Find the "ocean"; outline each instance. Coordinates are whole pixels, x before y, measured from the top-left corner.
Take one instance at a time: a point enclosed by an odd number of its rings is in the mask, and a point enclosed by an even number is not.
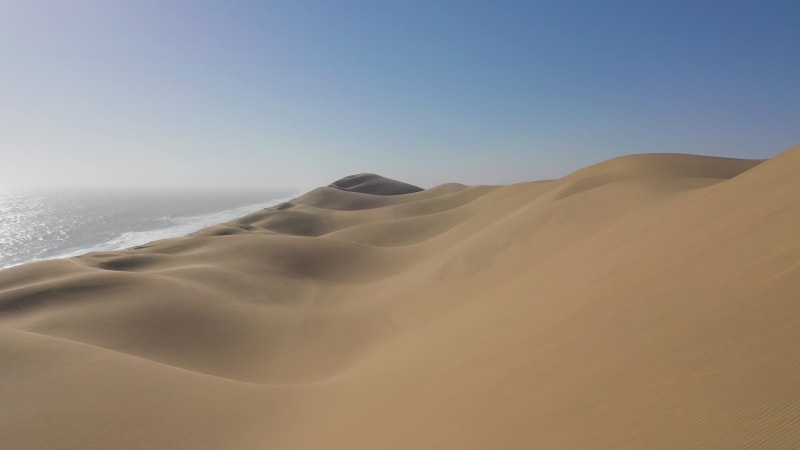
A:
[[[75,256],[92,251],[103,251],[123,249],[160,239],[181,236],[211,225],[218,224],[279,203],[291,197],[292,192],[286,190],[234,191],[202,191],[180,190],[165,191],[119,190],[4,191],[0,192],[0,269],[34,261]]]

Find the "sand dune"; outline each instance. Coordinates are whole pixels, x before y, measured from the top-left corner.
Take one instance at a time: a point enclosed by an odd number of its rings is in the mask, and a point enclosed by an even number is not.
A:
[[[347,177],[285,203],[184,237],[159,241],[136,248],[18,266],[0,272],[0,447],[18,449],[300,449],[797,448],[800,436],[800,146],[766,162],[673,154],[632,155],[600,163],[555,180],[496,187],[449,184],[426,190],[368,173]]]
[[[332,183],[330,187],[344,191],[355,192],[377,195],[396,195],[405,194],[422,191],[424,189],[412,185],[395,180],[389,179],[375,174],[364,173],[345,177]]]

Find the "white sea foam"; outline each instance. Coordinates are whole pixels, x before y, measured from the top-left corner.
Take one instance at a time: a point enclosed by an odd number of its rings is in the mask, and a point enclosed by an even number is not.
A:
[[[67,258],[81,255],[87,253],[101,251],[112,251],[125,249],[159,240],[183,236],[207,227],[226,222],[256,211],[276,205],[292,198],[287,197],[267,202],[243,206],[203,215],[172,218],[164,217],[165,220],[172,222],[172,225],[162,228],[144,231],[133,231],[125,232],[109,240],[90,247],[71,249],[53,258]]]
[[[268,192],[217,193],[167,192],[162,193],[144,192],[100,192],[0,193],[0,269],[25,263],[49,259],[71,257],[94,251],[110,251],[128,248],[157,240],[185,235],[206,227],[229,221],[252,212],[278,204],[291,198]]]

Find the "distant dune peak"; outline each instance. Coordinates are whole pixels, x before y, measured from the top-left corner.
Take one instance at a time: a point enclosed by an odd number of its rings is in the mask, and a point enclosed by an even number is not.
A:
[[[362,173],[353,175],[347,176],[330,184],[329,187],[335,188],[340,190],[354,192],[376,195],[400,195],[422,191],[422,188],[406,183],[370,173]]]

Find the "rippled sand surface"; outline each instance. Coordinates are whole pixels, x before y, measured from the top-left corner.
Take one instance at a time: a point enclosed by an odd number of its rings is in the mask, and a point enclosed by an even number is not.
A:
[[[673,154],[632,155],[603,162],[555,180],[502,186],[443,185],[426,190],[368,173],[348,177],[272,207],[191,234],[130,248],[24,265],[0,271],[0,434],[3,446],[15,449],[343,449],[444,449],[799,448],[800,440],[800,146],[766,162]]]

